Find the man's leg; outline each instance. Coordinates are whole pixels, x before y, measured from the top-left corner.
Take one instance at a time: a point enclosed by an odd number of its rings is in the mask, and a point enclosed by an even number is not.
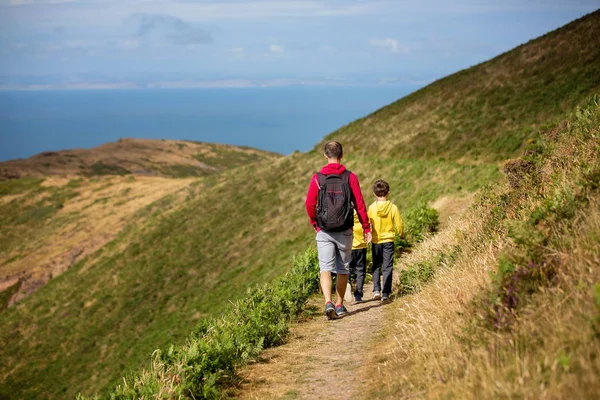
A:
[[[326,271],[320,273],[320,282],[322,291],[323,291],[325,302],[331,302],[332,294],[332,276],[331,272]]]
[[[343,305],[344,296],[346,291],[346,287],[348,282],[349,266],[352,259],[352,247],[353,233],[351,228],[350,230],[342,232],[338,232],[334,235],[331,235],[335,238],[336,244],[336,295],[337,305]]]
[[[341,304],[343,305],[344,296],[346,291],[346,287],[348,282],[348,274],[337,274],[336,283],[336,291],[337,301],[336,305],[340,305]]]
[[[383,243],[383,289],[382,293],[384,298],[388,298],[392,291],[392,276],[393,272],[394,252],[394,242]]]
[[[320,281],[325,300],[326,303],[331,301],[332,287],[332,272],[335,271],[335,259],[336,253],[335,244],[331,239],[328,234],[320,230],[316,235],[317,247],[320,269]]]

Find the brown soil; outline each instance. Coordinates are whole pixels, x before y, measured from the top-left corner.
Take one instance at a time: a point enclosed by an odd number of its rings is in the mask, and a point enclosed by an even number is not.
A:
[[[322,312],[322,298],[312,299],[314,311],[319,315],[298,324],[292,328],[289,342],[281,346],[264,351],[259,361],[242,369],[239,373],[243,380],[239,389],[235,390],[234,396],[243,399],[274,399],[278,398],[297,399],[345,399],[361,397],[361,389],[371,376],[359,373],[365,359],[367,349],[374,349],[373,343],[380,339],[379,333],[385,322],[387,304],[371,300],[358,304],[346,304],[349,314],[340,319],[328,321]],[[372,285],[365,285],[365,297],[371,297]]]

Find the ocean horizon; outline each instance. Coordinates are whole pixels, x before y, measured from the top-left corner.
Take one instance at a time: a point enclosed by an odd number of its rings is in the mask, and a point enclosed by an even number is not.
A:
[[[66,90],[16,91],[0,91],[0,161],[28,157],[44,151],[55,151],[74,148],[90,148],[125,137],[140,138],[189,140],[247,146],[284,154],[308,151],[326,135],[345,125],[403,97],[420,88],[416,85],[377,86],[242,88]]]

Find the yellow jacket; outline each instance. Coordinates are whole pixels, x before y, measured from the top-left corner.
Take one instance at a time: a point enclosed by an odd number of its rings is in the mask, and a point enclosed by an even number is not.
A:
[[[353,239],[353,244],[352,249],[354,250],[367,248],[367,245],[364,239],[364,231],[362,225],[358,219],[358,215],[356,211],[354,211],[354,223],[353,232],[354,236]]]
[[[376,201],[369,206],[368,211],[369,219],[371,224],[372,240],[374,244],[389,242],[394,242],[396,231],[399,235],[403,235],[403,223],[397,206],[388,200],[383,202]]]

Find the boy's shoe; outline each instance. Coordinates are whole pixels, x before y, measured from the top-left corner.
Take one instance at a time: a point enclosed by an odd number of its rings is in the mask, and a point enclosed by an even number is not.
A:
[[[340,305],[336,305],[335,310],[335,314],[339,317],[346,315],[348,312],[344,305],[338,304]]]
[[[374,293],[373,291],[373,300],[380,300],[381,298],[381,293],[379,291],[375,291]]]
[[[387,294],[383,294],[382,298],[381,296],[381,301],[384,302],[386,302],[390,300],[389,295]]]
[[[356,297],[354,300],[354,304],[358,304],[363,303],[363,299],[359,297]]]
[[[329,321],[336,318],[336,309],[334,305],[331,301],[330,301],[326,303],[325,309],[325,313]]]

